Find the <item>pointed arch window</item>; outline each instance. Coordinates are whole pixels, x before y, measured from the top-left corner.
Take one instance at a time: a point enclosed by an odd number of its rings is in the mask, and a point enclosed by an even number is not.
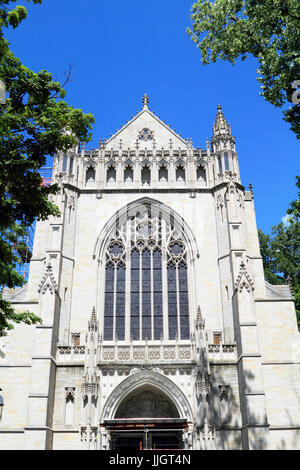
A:
[[[179,165],[176,170],[176,181],[179,182],[184,183],[185,181],[185,169],[183,165]]]
[[[142,216],[138,215],[129,220],[118,230],[114,239],[109,242],[106,252],[104,308],[104,341],[110,341],[132,339],[133,341],[158,340],[162,338],[170,340],[186,340],[190,338],[187,260],[186,248],[182,237],[172,225],[158,217],[152,217],[147,213]]]
[[[166,166],[164,165],[162,165],[159,169],[159,182],[164,183],[168,182],[168,171]]]
[[[201,185],[206,185],[206,172],[204,167],[200,164],[197,168],[197,180],[200,184]]]
[[[107,169],[107,184],[114,184],[116,181],[116,169],[114,165],[110,165]]]
[[[70,160],[69,173],[70,175],[73,174],[74,158],[75,157],[71,157]]]
[[[149,186],[151,182],[151,173],[150,169],[148,165],[145,165],[142,169],[141,173],[141,177],[142,185],[145,186]]]
[[[222,173],[223,169],[222,168],[222,161],[220,155],[218,158],[218,169],[219,173]]]
[[[131,165],[127,165],[124,170],[124,183],[132,183],[133,181],[133,169]]]
[[[87,168],[86,173],[86,178],[85,180],[86,186],[93,185],[95,182],[95,174],[96,174],[94,166],[91,165]]]
[[[65,155],[63,156],[62,167],[62,171],[64,174],[67,170],[68,157]]]
[[[229,171],[230,170],[229,163],[229,158],[227,154],[225,154],[224,157],[224,165],[225,171]]]

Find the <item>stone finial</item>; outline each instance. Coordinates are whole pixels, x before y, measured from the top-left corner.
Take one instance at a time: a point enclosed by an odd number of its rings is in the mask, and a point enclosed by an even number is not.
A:
[[[200,306],[198,306],[196,318],[196,329],[204,330],[205,328],[205,321],[202,315],[201,309]]]
[[[148,107],[149,102],[149,98],[147,94],[145,93],[142,100],[144,108],[145,109],[149,108]]]
[[[95,307],[93,307],[91,317],[89,322],[88,323],[89,331],[97,331],[97,322],[96,311]]]
[[[213,127],[213,132],[215,136],[220,135],[231,135],[231,130],[230,126],[227,122],[223,113],[221,105],[217,105],[217,114],[215,123]]]

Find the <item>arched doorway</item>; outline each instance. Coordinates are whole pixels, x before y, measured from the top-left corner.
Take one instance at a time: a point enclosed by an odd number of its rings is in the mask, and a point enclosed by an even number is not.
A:
[[[182,391],[169,379],[160,374],[150,371],[144,371],[133,375],[124,381],[113,391],[104,408],[102,425],[109,431],[111,445],[110,449],[119,450],[129,448],[138,450],[159,449],[165,450],[172,449],[184,449],[183,434],[192,419],[191,409]]]
[[[182,430],[186,423],[186,420],[180,418],[177,408],[170,398],[155,387],[143,386],[128,394],[118,407],[114,420],[107,424],[111,432],[111,448],[114,450],[120,450],[128,448],[139,450],[160,449],[160,450],[171,449],[182,449]]]

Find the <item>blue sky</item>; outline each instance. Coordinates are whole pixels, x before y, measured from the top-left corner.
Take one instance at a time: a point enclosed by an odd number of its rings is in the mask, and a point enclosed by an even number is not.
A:
[[[202,67],[198,49],[185,32],[190,23],[190,10],[193,0],[153,0],[149,2],[138,0],[88,0],[44,0],[42,5],[31,5],[21,1],[28,9],[28,18],[15,30],[10,30],[7,36],[12,49],[25,65],[36,71],[45,69],[53,73],[54,77],[62,81],[69,63],[73,63],[72,80],[67,87],[66,102],[94,115],[96,120],[93,130],[93,140],[89,147],[96,147],[100,138],[107,138],[118,129],[142,107],[142,97],[146,91],[150,98],[150,109],[158,115],[186,138],[192,138],[196,147],[205,147],[206,137],[210,138],[218,104],[220,104],[236,138],[242,182],[246,188],[251,182],[254,189],[257,225],[267,233],[285,215],[289,202],[296,197],[295,176],[299,173],[299,142],[282,119],[282,111],[275,108],[259,96],[259,85],[256,79],[257,62],[252,58],[233,66],[223,61]]]

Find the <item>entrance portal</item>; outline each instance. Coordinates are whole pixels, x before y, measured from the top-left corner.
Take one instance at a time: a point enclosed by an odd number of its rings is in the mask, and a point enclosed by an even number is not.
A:
[[[112,450],[132,449],[139,450],[167,450],[182,449],[182,432],[156,432],[150,431],[142,433],[144,434],[138,433],[135,435],[131,432],[122,434],[117,432],[112,432]]]
[[[120,450],[128,448],[138,450],[162,450],[183,449],[182,431],[186,428],[187,423],[185,419],[176,418],[178,419],[131,419],[125,420],[121,419],[111,420],[104,423],[106,428],[110,430],[112,447],[111,445],[111,450]]]
[[[171,399],[164,393],[154,387],[142,386],[132,392],[122,401],[115,414],[115,419],[103,422],[105,426],[110,432],[111,436],[112,450],[119,450],[127,448],[139,450],[160,449],[164,450],[169,449],[183,449],[182,431],[186,428],[187,420],[181,418],[175,405]]]

